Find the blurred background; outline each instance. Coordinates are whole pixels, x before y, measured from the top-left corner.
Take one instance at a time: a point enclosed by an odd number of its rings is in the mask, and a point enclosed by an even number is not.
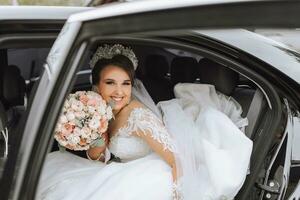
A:
[[[54,6],[95,6],[104,4],[108,3],[117,2],[120,0],[0,0],[0,5],[35,5]]]

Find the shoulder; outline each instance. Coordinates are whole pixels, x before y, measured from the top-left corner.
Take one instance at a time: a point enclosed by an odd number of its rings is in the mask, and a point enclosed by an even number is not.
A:
[[[129,116],[132,112],[133,111],[139,108],[145,108],[145,106],[140,102],[136,100],[132,100],[126,107],[127,108],[123,109],[122,113],[119,113],[123,115],[127,115]]]
[[[143,104],[140,102],[136,100],[132,100],[127,106],[122,109],[120,113],[116,116],[114,121],[111,123],[110,124],[110,131],[113,132],[117,132],[115,131],[122,127],[123,127],[130,122],[135,121],[136,117],[135,111],[145,108]]]
[[[145,108],[145,106],[140,102],[136,100],[132,100],[128,106],[128,109],[131,111],[135,109],[136,108]]]
[[[135,119],[138,120],[138,118],[143,117],[146,115],[150,115],[149,114],[150,111],[140,102],[136,100],[132,100],[122,111],[119,116],[122,118],[130,118],[131,120]]]

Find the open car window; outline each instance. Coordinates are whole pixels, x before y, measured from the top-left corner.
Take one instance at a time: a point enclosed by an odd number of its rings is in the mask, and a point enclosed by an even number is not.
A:
[[[48,53],[50,49],[48,48],[8,48],[0,50],[0,60],[4,63],[1,67],[1,97],[0,101],[1,105],[1,116],[2,134],[0,137],[1,163],[1,172],[3,171],[7,159],[13,158],[14,153],[12,152],[19,150],[19,143],[23,138],[21,129],[26,121],[26,116],[30,109],[31,103],[35,95],[36,89],[38,87],[39,81],[44,72],[44,68],[43,66]],[[1,173],[2,177],[6,175]]]

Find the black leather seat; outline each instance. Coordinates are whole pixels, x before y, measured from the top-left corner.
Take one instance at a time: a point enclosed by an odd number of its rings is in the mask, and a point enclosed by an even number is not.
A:
[[[165,57],[158,55],[154,54],[156,55],[150,55],[146,57],[145,64],[145,69],[146,73],[144,78],[142,80],[145,87],[149,93],[155,103],[156,103],[160,101],[168,100],[174,97],[173,94],[172,86],[170,82],[167,77],[167,73],[169,72],[169,65]]]
[[[198,67],[198,63],[196,59],[191,57],[176,57],[172,60],[171,67],[171,79],[173,86],[177,84],[178,83],[194,83],[197,77],[196,72]]]
[[[20,69],[16,66],[14,65],[9,65],[3,69],[2,84],[2,91],[1,100],[3,103],[6,112],[8,124],[9,129],[13,128],[18,122],[25,109],[24,103],[26,86],[24,78],[21,75]]]
[[[215,86],[216,90],[228,96],[232,96],[241,106],[243,110],[242,117],[247,117],[250,124],[246,128],[246,133],[248,137],[252,138],[253,134],[257,128],[258,122],[260,117],[262,117],[263,110],[266,108],[266,102],[262,94],[259,89],[245,88],[241,88],[237,87],[239,79],[239,74],[236,72],[218,63],[213,61],[206,58],[204,58],[199,61],[199,67],[198,74],[200,78],[200,83],[210,84]],[[252,111],[256,111],[253,113]]]
[[[200,78],[200,83],[209,84],[214,85],[217,91],[218,91],[228,96],[232,96],[233,93],[237,85],[239,77],[239,74],[228,68],[216,62],[210,60],[206,58],[204,58],[199,61],[198,75]]]

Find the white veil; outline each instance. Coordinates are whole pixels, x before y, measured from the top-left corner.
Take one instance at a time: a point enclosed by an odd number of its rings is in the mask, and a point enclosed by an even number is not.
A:
[[[246,121],[242,117],[237,117],[241,112],[240,107],[233,103],[229,103],[227,98],[223,96],[218,97],[213,87],[208,85],[196,84],[180,84],[175,87],[174,93],[177,98],[167,101],[159,102],[157,107],[154,103],[141,81],[137,81],[133,89],[133,96],[144,104],[157,115],[161,118],[175,142],[177,150],[175,155],[179,184],[180,192],[184,200],[202,199],[201,200],[233,199],[241,187],[246,177],[252,149],[252,141],[247,138],[240,130],[246,125]],[[231,116],[235,116],[230,120],[228,116],[229,112]]]
[[[161,113],[157,107],[149,94],[143,84],[142,81],[136,78],[134,81],[134,85],[132,89],[132,97],[142,103],[154,113],[160,119],[162,119],[162,117]]]

